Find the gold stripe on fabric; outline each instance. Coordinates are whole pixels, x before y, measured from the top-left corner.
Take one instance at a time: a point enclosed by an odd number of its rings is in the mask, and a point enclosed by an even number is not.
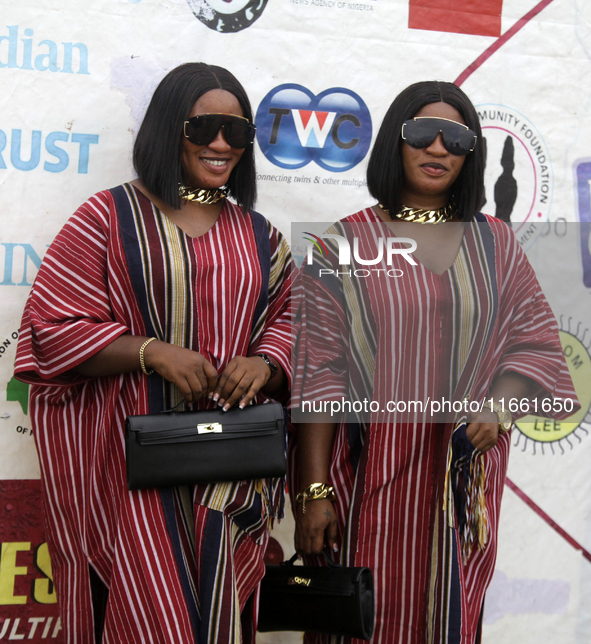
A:
[[[441,621],[441,634],[440,644],[447,644],[449,640],[451,592],[452,577],[453,555],[454,548],[453,545],[452,530],[444,527],[443,560],[442,591],[443,589],[441,609],[442,610]]]
[[[362,280],[349,276],[346,269],[341,276],[343,286],[344,298],[349,307],[350,332],[351,338],[350,346],[360,374],[368,374],[365,384],[365,391],[352,390],[351,394],[354,399],[363,399],[367,397],[371,398],[371,393],[373,389],[373,376],[375,369],[375,358],[376,344],[372,328],[368,320],[368,313],[365,309],[365,303],[362,291]],[[336,225],[327,229],[327,233],[336,234],[347,237],[346,231],[340,226]],[[333,239],[327,239],[327,245],[335,256],[338,256],[338,247]],[[351,383],[352,388],[355,383]]]
[[[262,332],[264,328],[264,325],[266,321],[266,312],[258,318],[256,325],[253,328],[251,334],[249,344],[253,344]]]
[[[226,509],[235,501],[238,492],[243,492],[239,490],[246,482],[229,482],[208,484],[199,503],[203,506],[215,511],[221,512],[231,519],[236,515],[240,514],[250,509],[256,502],[256,485],[257,481],[248,481],[248,493],[239,507],[235,507],[234,512],[230,512]],[[258,531],[264,522],[262,513],[260,519],[248,527],[247,533],[252,534]],[[261,496],[261,501],[267,509],[269,515],[271,512],[272,508],[268,507],[266,498],[268,495],[263,492]]]
[[[188,348],[192,348],[193,310],[193,295],[191,285],[191,273],[190,260],[185,237],[180,229],[158,209],[154,207],[154,217],[162,248],[162,256],[164,261],[165,317],[166,327],[164,340],[174,345]],[[175,407],[182,399],[182,395],[176,386],[168,384],[167,389],[169,401],[166,406]]]
[[[497,283],[489,273],[486,253],[482,237],[482,224],[477,224],[474,236],[480,264],[482,265],[483,269],[487,276],[485,283],[487,288],[486,293],[489,302],[486,326],[487,330],[490,329],[491,324],[495,318],[497,312],[494,305],[495,297],[493,282]],[[471,266],[472,275],[474,272],[476,266]],[[480,303],[479,314],[481,314],[482,306]],[[483,301],[481,292],[479,303]]]
[[[435,615],[437,602],[436,597],[437,586],[438,568],[439,562],[438,558],[439,518],[440,514],[438,510],[435,515],[431,552],[430,573],[427,614],[427,633],[426,644],[434,644]],[[439,507],[437,502],[436,507]]]
[[[457,383],[461,372],[466,364],[474,338],[474,317],[479,314],[478,293],[474,291],[473,285],[470,274],[469,260],[462,244],[455,266],[455,274],[458,289],[457,298],[457,308],[459,319],[454,333],[455,337],[455,361],[457,372],[453,374],[453,384]]]
[[[354,346],[355,352],[361,360],[361,367],[364,373],[373,374],[375,367],[375,351],[368,341],[368,337],[373,336],[367,322],[367,313],[365,310],[364,301],[359,286],[361,282],[357,279],[354,280],[347,275],[343,275],[343,286],[346,301],[355,305],[351,307],[351,334],[353,338],[352,346]]]
[[[187,288],[187,265],[183,251],[184,241],[178,227],[160,212],[160,218],[164,235],[163,239],[166,243],[167,257],[170,264],[170,270],[167,277],[168,295],[167,299],[170,308],[167,312],[167,317],[169,321],[169,342],[177,346],[185,346],[185,327],[187,323],[185,316],[185,299],[190,289]]]
[[[276,252],[271,258],[269,281],[269,293],[272,294],[275,290],[284,271],[287,262],[291,260],[291,254],[287,242],[281,237]]]
[[[209,485],[207,494],[203,500],[203,504],[209,508],[220,512],[224,512],[226,507],[235,494],[235,487],[236,483],[228,482]]]
[[[472,233],[474,250],[471,254],[469,245],[463,243],[452,274],[452,287],[456,304],[454,312],[454,330],[452,340],[452,366],[450,370],[450,382],[454,391],[459,382],[466,367],[471,374],[468,384],[464,383],[462,392],[456,392],[463,397],[470,394],[473,381],[478,371],[473,366],[479,363],[486,349],[487,339],[495,316],[493,278],[489,274],[486,251],[483,242],[480,225],[472,224],[468,234]],[[479,291],[476,276],[480,271],[485,277],[483,290]],[[476,334],[479,328],[485,328],[482,340],[475,344]],[[487,311],[486,320],[482,321],[483,311]]]
[[[226,563],[228,560],[229,546],[225,529],[221,535],[220,548],[219,548],[213,588],[211,608],[209,616],[202,616],[203,619],[209,623],[208,636],[207,640],[208,644],[217,644],[217,636],[219,629],[221,606],[223,602],[223,595],[224,581],[226,570]],[[233,623],[229,629],[231,633],[234,629]],[[239,638],[236,642],[240,642]]]

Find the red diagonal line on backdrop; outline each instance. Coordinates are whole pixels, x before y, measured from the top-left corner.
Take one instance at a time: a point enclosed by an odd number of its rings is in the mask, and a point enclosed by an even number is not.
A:
[[[462,72],[454,82],[459,87],[475,71],[484,64],[485,61],[548,5],[553,1],[551,0],[541,0],[537,5],[519,20],[504,34],[500,37],[472,63]],[[572,537],[562,528],[524,492],[514,483],[507,476],[506,484],[513,492],[535,512],[568,543],[576,550],[581,552],[584,557],[591,562],[591,553],[587,550]]]
[[[591,562],[591,553],[587,550],[572,537],[562,528],[527,495],[514,483],[507,477],[506,480],[506,485],[523,501],[547,523],[552,528],[561,536],[576,550],[580,551],[585,558]]]
[[[462,72],[454,82],[458,87],[494,53],[548,5],[553,1],[551,0],[541,0],[538,4],[513,25],[510,29],[501,36],[471,64]]]

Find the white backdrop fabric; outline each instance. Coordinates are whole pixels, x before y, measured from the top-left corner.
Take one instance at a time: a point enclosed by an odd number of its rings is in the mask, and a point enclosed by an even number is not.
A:
[[[0,480],[38,479],[39,471],[26,404],[26,390],[11,379],[21,313],[31,284],[49,243],[72,212],[93,193],[134,178],[131,157],[133,140],[154,87],[168,70],[185,61],[203,61],[229,68],[245,86],[257,116],[257,170],[259,174],[259,209],[290,239],[290,223],[333,221],[373,203],[364,185],[367,153],[391,100],[411,82],[430,79],[457,81],[477,106],[487,142],[487,214],[507,213],[533,264],[548,281],[578,391],[587,407],[570,425],[544,427],[528,433],[515,428],[509,475],[514,488],[505,490],[497,568],[486,604],[484,640],[488,644],[580,644],[591,641],[591,561],[583,555],[591,550],[590,328],[591,262],[587,221],[591,223],[591,3],[581,0],[350,0],[31,0],[19,3],[2,0],[0,19],[0,210],[2,221],[0,235]],[[288,517],[273,534],[286,556],[292,552],[292,521]],[[261,635],[260,642],[297,642],[300,634]],[[494,198],[499,180],[511,196]],[[294,255],[301,257],[306,249],[295,243]]]

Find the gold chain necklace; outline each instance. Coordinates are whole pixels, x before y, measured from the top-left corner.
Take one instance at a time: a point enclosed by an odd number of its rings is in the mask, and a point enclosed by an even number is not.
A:
[[[214,204],[227,196],[228,188],[211,189],[191,188],[179,183],[179,196],[188,201],[193,201],[207,205]]]
[[[424,224],[436,224],[448,221],[454,217],[457,213],[454,202],[450,202],[445,206],[436,210],[429,210],[404,206],[401,209],[394,217],[399,220]],[[389,211],[381,204],[378,205],[389,215]]]

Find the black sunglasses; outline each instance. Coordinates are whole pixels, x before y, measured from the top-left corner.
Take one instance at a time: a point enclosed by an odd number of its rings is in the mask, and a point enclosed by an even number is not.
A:
[[[416,117],[403,123],[401,134],[403,140],[414,148],[425,148],[432,144],[438,134],[442,134],[444,147],[452,154],[460,156],[466,155],[474,150],[477,140],[477,135],[465,125],[448,119],[437,117]]]
[[[209,145],[216,137],[219,131],[223,128],[223,135],[226,142],[233,148],[244,149],[254,142],[256,126],[244,117],[228,114],[209,113],[192,117],[184,122],[184,136],[192,143],[196,145]]]

